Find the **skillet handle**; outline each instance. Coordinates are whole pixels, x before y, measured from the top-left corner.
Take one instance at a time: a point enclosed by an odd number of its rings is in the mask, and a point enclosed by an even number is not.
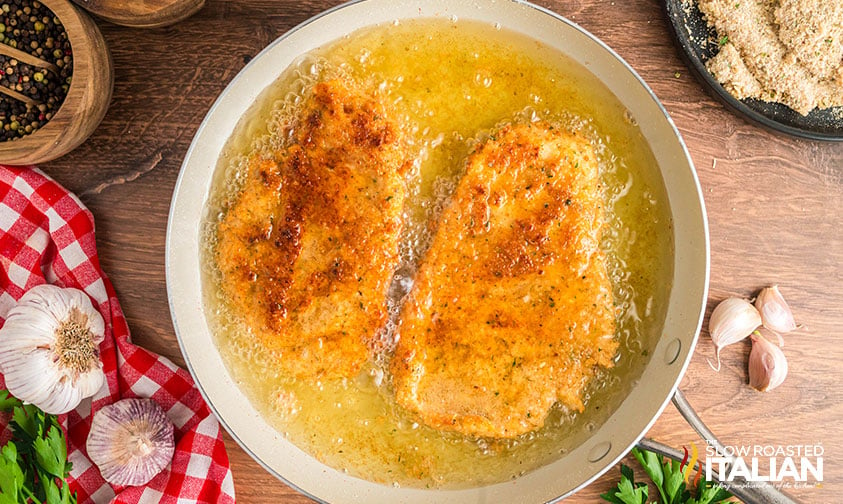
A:
[[[793,499],[778,489],[766,482],[760,481],[749,482],[742,477],[736,476],[729,484],[729,491],[745,502],[753,504],[797,504]],[[688,423],[708,445],[713,447],[719,456],[733,459],[727,453],[723,445],[707,427],[691,406],[682,392],[677,388],[672,400],[673,404]],[[684,453],[652,440],[645,438],[638,443],[641,447],[681,461]],[[721,478],[726,475],[718,475],[718,481],[724,483]]]

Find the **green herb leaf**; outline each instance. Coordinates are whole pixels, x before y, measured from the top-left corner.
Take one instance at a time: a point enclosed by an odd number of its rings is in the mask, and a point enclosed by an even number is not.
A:
[[[74,494],[70,491],[69,486],[66,480],[62,482],[61,495],[61,504],[76,504],[76,498]]]
[[[646,504],[648,496],[648,489],[645,483],[641,483],[634,485],[630,480],[626,480],[620,483],[618,487],[619,492],[616,495],[626,503],[631,504]]]
[[[17,451],[14,443],[8,443],[0,452],[0,495],[10,502],[18,502],[18,496],[23,486],[24,476],[22,471],[17,462]],[[0,498],[0,502],[6,502],[6,500]]]
[[[667,504],[681,504],[687,501],[690,497],[690,493],[686,491],[683,472],[681,471],[679,462],[668,459],[667,461],[662,460],[663,472],[665,476],[664,481],[664,491],[668,498]],[[659,457],[660,461],[663,458]]]
[[[37,418],[37,411],[33,411],[34,406],[30,405],[23,405],[13,409],[12,423],[11,424],[14,432],[19,435],[24,436],[28,439],[30,443],[39,435],[39,424],[43,425],[43,419],[40,423]]]
[[[732,497],[732,495],[718,484],[707,481],[706,479],[701,477],[697,485],[697,498],[688,500],[688,504],[712,504],[721,502]]]
[[[61,430],[55,427],[51,427],[46,437],[40,437],[34,441],[35,454],[37,463],[44,471],[53,476],[59,478],[63,478],[66,476],[65,463],[67,455],[65,442]]]
[[[655,453],[645,450],[641,450],[636,447],[632,449],[632,453],[644,469],[647,474],[654,483],[661,497],[663,503],[668,504],[671,502],[665,494],[663,486],[664,480],[664,475],[660,456]]]
[[[646,483],[642,482],[635,482],[632,469],[622,463],[621,468],[622,478],[616,487],[601,495],[601,498],[613,504],[646,504],[648,496],[648,488]]]
[[[7,412],[11,411],[16,406],[21,406],[22,402],[18,399],[10,395],[9,390],[0,390],[0,411]]]
[[[67,460],[67,443],[63,432],[56,416],[47,414],[32,404],[24,404],[4,390],[0,390],[0,411],[12,411],[12,416],[9,425],[12,432],[12,438],[0,451],[0,504],[76,504],[76,496],[70,490],[67,479],[72,465]]]
[[[698,474],[698,482],[693,490],[696,496],[687,488],[679,462],[669,459],[665,460],[662,456],[655,453],[637,448],[633,448],[631,452],[647,474],[659,492],[660,504],[718,504],[734,496],[717,484],[708,481]],[[633,472],[628,466],[621,465],[621,479],[616,487],[601,495],[602,499],[613,504],[647,504],[648,490],[646,482],[635,482]]]

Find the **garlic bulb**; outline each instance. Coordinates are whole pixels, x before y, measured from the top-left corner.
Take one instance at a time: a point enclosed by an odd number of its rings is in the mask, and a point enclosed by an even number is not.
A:
[[[711,315],[709,322],[709,332],[715,347],[717,363],[716,369],[709,360],[709,365],[717,372],[720,368],[720,350],[724,347],[742,340],[749,336],[752,332],[762,324],[762,319],[757,309],[747,300],[735,297],[731,297],[724,300],[716,306]]]
[[[784,354],[780,348],[763,337],[757,330],[750,336],[753,343],[749,358],[749,382],[752,387],[760,391],[770,391],[779,386],[784,380],[788,372],[788,365]]]
[[[71,288],[62,288],[46,284],[34,287],[27,291],[9,312],[0,333],[0,370],[4,376],[6,385],[11,394],[27,403],[31,403],[50,414],[62,414],[74,409],[82,400],[95,394],[105,382],[98,346],[104,339],[105,323],[84,292]]]
[[[173,426],[160,406],[152,399],[123,399],[99,410],[94,416],[86,445],[88,456],[96,464],[105,480],[112,484],[124,486],[136,486],[145,484],[170,463],[174,452],[174,433]]]
[[[777,333],[787,333],[797,328],[797,325],[790,309],[780,292],[777,285],[763,289],[759,294],[755,302],[755,306],[760,313],[764,327]],[[778,334],[779,338],[780,344],[784,342]]]

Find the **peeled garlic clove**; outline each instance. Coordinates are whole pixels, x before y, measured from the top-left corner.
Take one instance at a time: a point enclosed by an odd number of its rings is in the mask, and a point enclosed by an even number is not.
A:
[[[94,395],[105,382],[98,346],[104,340],[105,322],[85,293],[76,289],[44,284],[29,289],[9,312],[0,333],[0,367],[7,387],[11,394],[25,402],[33,404],[49,414],[63,414],[73,409],[85,398]]]
[[[709,322],[709,332],[715,347],[717,363],[716,369],[709,361],[709,365],[718,372],[720,368],[720,350],[724,347],[743,340],[762,324],[762,319],[757,309],[747,300],[735,297],[731,297],[724,300],[716,306],[711,315]]]
[[[136,486],[146,484],[172,461],[175,446],[173,426],[160,406],[152,399],[123,399],[101,409],[94,416],[86,445],[89,458],[96,464],[105,480],[113,484],[123,486]]]
[[[776,284],[775,286],[764,288],[759,294],[755,302],[755,306],[760,313],[764,327],[778,333],[786,333],[798,328],[791,310],[781,294]]]
[[[779,386],[785,380],[788,370],[788,365],[783,351],[777,346],[766,339],[756,331],[750,336],[753,343],[749,358],[749,381],[751,386],[760,391],[770,391]]]

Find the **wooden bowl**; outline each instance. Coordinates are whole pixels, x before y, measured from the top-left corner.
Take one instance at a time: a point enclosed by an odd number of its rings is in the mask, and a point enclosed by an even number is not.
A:
[[[171,25],[192,15],[203,7],[205,0],[147,0],[143,1],[111,0],[74,0],[75,3],[97,16],[118,25],[140,28],[151,28]]]
[[[91,18],[67,0],[41,0],[42,4],[49,8],[65,27],[71,46],[73,62],[72,82],[62,105],[53,117],[43,126],[26,136],[12,140],[0,141],[0,164],[15,165],[35,164],[49,161],[68,153],[87,139],[103,119],[111,99],[114,77],[111,56],[101,33]]]

